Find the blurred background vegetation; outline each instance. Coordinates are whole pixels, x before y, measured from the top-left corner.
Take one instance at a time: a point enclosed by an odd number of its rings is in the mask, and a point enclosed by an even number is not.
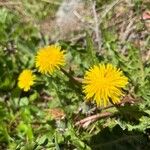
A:
[[[89,0],[69,0],[71,1],[63,0],[1,0],[0,3],[0,150],[17,150],[72,150],[97,150],[104,149],[109,150],[113,149],[120,150],[148,150],[150,147],[150,58],[150,17],[150,4],[149,0],[99,0],[95,1]],[[106,63],[111,63],[121,68],[129,79],[129,85],[126,90],[126,94],[120,107],[96,108],[95,104],[89,104],[84,102],[84,96],[81,92],[81,86],[74,86],[64,74],[60,73],[51,77],[43,76],[39,75],[40,82],[32,89],[28,92],[24,92],[19,89],[17,85],[17,79],[19,74],[22,70],[27,68],[34,69],[34,58],[37,50],[41,47],[55,42],[59,42],[63,49],[67,51],[67,64],[65,68],[71,76],[82,78],[85,71],[92,65],[99,62]],[[98,113],[107,113],[112,115],[92,121],[88,120],[82,123],[78,120],[92,116]]]

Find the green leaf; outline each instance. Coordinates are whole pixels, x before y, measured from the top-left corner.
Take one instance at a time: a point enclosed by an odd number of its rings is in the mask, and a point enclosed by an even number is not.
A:
[[[56,150],[60,150],[60,148],[57,141],[57,137],[55,133],[55,146]]]
[[[143,134],[143,133],[136,131],[132,131],[122,130],[117,124],[111,131],[108,127],[106,128],[105,128],[97,134],[92,137],[89,144],[90,145],[92,149],[97,150],[103,149],[104,150],[115,150],[113,149],[120,150],[126,150],[141,149],[147,150],[149,146],[148,142],[147,144],[147,139]]]
[[[89,33],[87,31],[86,34],[86,43],[87,57],[88,55],[87,60],[90,65],[94,65],[94,64],[98,63],[98,61],[96,57],[96,51],[94,47],[94,42],[92,40],[92,38],[91,38]]]
[[[27,106],[29,103],[29,101],[27,97],[24,97],[20,99],[20,104],[19,102],[20,107],[25,106]]]

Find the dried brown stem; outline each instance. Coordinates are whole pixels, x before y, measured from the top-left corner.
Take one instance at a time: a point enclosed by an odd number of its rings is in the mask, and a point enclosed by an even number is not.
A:
[[[41,1],[45,2],[55,5],[61,5],[61,3],[60,2],[56,2],[52,0],[43,0]]]
[[[75,123],[75,126],[81,125],[87,122],[91,122],[90,123],[95,121],[101,118],[104,118],[112,115],[112,113],[108,112],[103,112],[105,113],[101,113],[94,115],[90,116],[79,121]]]
[[[81,120],[76,122],[75,125],[75,126],[79,126],[79,125],[83,127],[86,127],[93,122],[94,122],[99,119],[111,116],[114,114],[110,112],[102,112],[104,113],[99,113],[85,118]],[[127,103],[133,104],[135,101],[135,99],[129,95],[127,95],[119,104],[115,105],[110,105],[106,107],[102,108],[102,110],[105,110],[113,107],[120,106],[121,106]]]
[[[121,0],[117,0],[113,1],[109,6],[108,4],[105,10],[102,14],[99,19],[99,26],[103,21],[103,20],[106,16],[115,6],[121,2],[123,1]]]
[[[102,43],[101,36],[101,32],[99,27],[98,16],[96,10],[96,3],[94,0],[93,6],[92,4],[93,13],[95,24],[95,30],[96,40],[98,47],[98,52],[100,53]]]
[[[0,2],[0,6],[7,6],[5,7],[12,6],[21,5],[21,3],[19,2],[15,3],[17,2]]]

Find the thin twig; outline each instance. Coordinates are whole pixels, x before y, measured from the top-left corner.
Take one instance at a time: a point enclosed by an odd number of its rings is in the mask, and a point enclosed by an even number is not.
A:
[[[101,113],[94,115],[90,116],[79,121],[75,123],[75,126],[81,125],[87,122],[91,123],[101,118],[104,118],[112,115],[112,113],[108,112],[103,112],[105,113]]]
[[[75,10],[74,9],[73,13],[78,20],[82,23],[86,25],[88,28],[93,30],[93,26],[82,17],[84,16],[82,16]]]
[[[121,101],[121,102],[116,105],[117,104],[114,105],[112,104],[101,109],[102,110],[104,110],[115,107],[118,106],[116,107],[123,106],[128,103],[129,104],[133,104],[139,101],[140,100],[136,100],[130,95],[126,95]]]
[[[12,2],[0,2],[0,6],[8,6],[21,5],[21,2],[16,2],[18,3]]]
[[[86,37],[86,34],[84,33],[82,34],[80,34],[74,37],[70,40],[72,43],[77,41]]]
[[[95,29],[96,41],[98,45],[98,52],[100,53],[102,42],[101,38],[101,34],[98,21],[98,16],[96,10],[96,3],[95,0],[92,6],[94,18],[95,24]]]
[[[113,1],[110,5],[109,4],[102,15],[100,16],[99,21],[99,26],[103,21],[103,20],[110,11],[110,10],[114,8],[114,6],[121,2],[123,0],[115,0],[117,1]]]
[[[60,2],[52,1],[54,0],[50,1],[52,0],[43,0],[41,1],[45,2],[55,5],[61,5],[61,3]]]
[[[135,22],[136,18],[132,18],[129,22],[129,23],[126,28],[126,30],[122,33],[120,38],[122,39],[122,43],[123,42],[127,41],[129,36],[132,30],[133,31],[136,27],[134,25],[134,20]]]

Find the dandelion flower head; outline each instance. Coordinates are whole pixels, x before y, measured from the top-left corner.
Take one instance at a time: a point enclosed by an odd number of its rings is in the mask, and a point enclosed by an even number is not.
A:
[[[36,67],[39,69],[37,70],[43,74],[52,74],[55,70],[56,69],[61,69],[59,68],[65,64],[65,60],[64,51],[61,51],[61,47],[58,45],[54,44],[54,45],[47,46],[43,48],[40,49],[37,54],[36,59]]]
[[[99,65],[95,65],[86,72],[84,77],[83,84],[83,92],[85,93],[86,97],[86,99],[96,101],[97,106],[106,106],[109,104],[110,100],[115,104],[120,102],[120,98],[124,95],[122,91],[122,87],[123,88],[127,85],[128,81],[127,77],[125,77],[120,69],[118,69],[112,65],[110,64],[105,65],[103,64],[97,64]]]
[[[20,74],[18,78],[18,84],[19,88],[25,90],[23,91],[27,91],[31,89],[29,88],[33,85],[36,78],[35,75],[33,75],[31,70],[26,69],[24,70],[20,73]]]

